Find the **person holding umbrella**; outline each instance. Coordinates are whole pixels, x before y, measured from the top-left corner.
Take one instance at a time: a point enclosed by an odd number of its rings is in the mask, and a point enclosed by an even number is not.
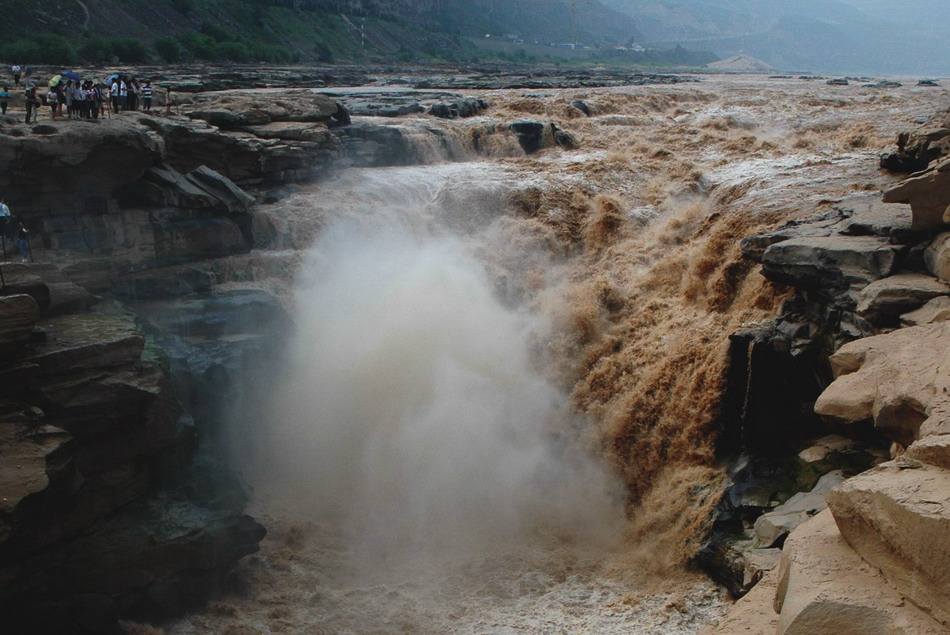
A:
[[[48,84],[49,90],[47,96],[47,102],[51,108],[52,119],[54,120],[62,114],[62,104],[64,100],[62,92],[62,84],[64,81],[62,75],[56,75],[49,80]]]

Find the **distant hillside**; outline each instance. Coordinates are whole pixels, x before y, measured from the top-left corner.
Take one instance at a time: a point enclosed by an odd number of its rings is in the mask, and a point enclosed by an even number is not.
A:
[[[604,0],[605,4],[632,17],[644,36],[644,42],[667,46],[679,45],[696,50],[711,50],[723,57],[744,53],[759,58],[780,69],[830,73],[950,75],[950,32],[947,0],[926,0],[907,4],[913,10],[898,11],[890,0],[749,0]],[[874,7],[882,18],[875,19],[862,12],[860,6]]]
[[[386,62],[474,60],[485,54],[472,44],[471,37],[495,36],[549,43],[580,41],[589,44],[621,44],[641,39],[633,19],[594,0],[126,0],[5,0],[0,15],[0,59],[23,63],[126,62],[186,62],[192,60],[270,61],[275,62],[313,61]]]

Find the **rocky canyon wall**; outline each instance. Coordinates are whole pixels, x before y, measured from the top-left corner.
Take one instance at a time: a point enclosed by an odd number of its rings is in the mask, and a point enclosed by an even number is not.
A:
[[[934,151],[922,160],[923,169],[880,195],[865,195],[841,202],[832,215],[743,240],[745,255],[762,263],[763,276],[793,286],[796,293],[779,318],[765,327],[764,341],[799,355],[820,348],[829,356],[831,381],[814,403],[814,410],[831,427],[853,438],[881,436],[890,442],[887,455],[874,467],[821,492],[829,507],[793,531],[784,545],[778,566],[738,604],[716,632],[775,632],[779,633],[848,632],[945,633],[950,625],[945,606],[950,589],[946,575],[950,498],[947,445],[950,348],[946,307],[950,301],[950,272],[946,267],[950,221],[950,185],[946,150],[934,145]],[[920,168],[921,149],[947,136],[950,118],[934,117],[934,127],[899,137],[899,153],[882,158],[882,166],[900,169]],[[763,546],[771,524],[760,519],[755,525],[758,546]],[[744,553],[747,573],[755,557],[755,548]],[[812,514],[824,507],[819,501]]]
[[[297,187],[348,166],[405,164],[485,152],[518,153],[556,143],[554,128],[546,123],[474,127],[455,135],[436,125],[384,126],[355,121],[338,101],[306,90],[290,94],[191,95],[169,116],[159,112],[124,113],[92,122],[54,121],[25,125],[11,116],[0,117],[0,189],[18,221],[30,228],[30,262],[14,263],[15,241],[5,238],[0,305],[0,346],[4,354],[0,395],[0,603],[10,632],[118,632],[118,618],[161,619],[201,605],[218,588],[237,559],[256,550],[266,530],[242,511],[248,495],[221,426],[237,410],[249,426],[260,413],[242,386],[266,381],[291,325],[279,293],[261,286],[262,278],[289,285],[300,262],[297,250],[251,253],[256,246],[308,241],[263,215],[251,214],[259,200],[276,201]],[[476,99],[436,107],[436,119],[469,116],[488,105]]]

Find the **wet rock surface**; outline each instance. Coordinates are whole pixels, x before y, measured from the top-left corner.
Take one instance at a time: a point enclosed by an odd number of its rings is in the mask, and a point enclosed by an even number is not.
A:
[[[948,624],[945,538],[950,460],[950,408],[947,366],[950,356],[945,310],[950,301],[942,259],[947,226],[944,175],[947,162],[938,160],[926,170],[885,191],[882,201],[908,204],[888,217],[888,207],[863,197],[836,205],[839,218],[827,217],[743,241],[745,255],[763,263],[762,274],[795,287],[796,297],[772,327],[772,339],[788,333],[790,351],[814,350],[829,361],[833,379],[814,402],[814,410],[830,425],[856,439],[872,440],[875,434],[890,444],[890,461],[844,481],[826,493],[828,510],[792,532],[784,545],[777,590],[752,595],[725,620],[735,632],[777,613],[776,628],[778,633],[842,632],[944,633]],[[930,162],[926,142],[904,159]],[[768,521],[772,511],[755,522],[768,539],[775,523]],[[826,454],[818,445],[803,452],[799,457],[813,459]],[[801,324],[800,329],[782,329],[789,322]],[[901,136],[901,153],[909,138]],[[945,138],[937,132],[932,141]]]

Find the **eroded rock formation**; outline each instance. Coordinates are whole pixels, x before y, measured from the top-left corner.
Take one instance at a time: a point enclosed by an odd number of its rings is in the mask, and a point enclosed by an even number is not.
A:
[[[258,200],[276,200],[301,183],[327,176],[335,168],[356,165],[397,165],[478,152],[478,140],[497,133],[517,148],[518,133],[505,125],[475,123],[457,139],[433,115],[410,126],[365,118],[354,123],[341,100],[307,91],[241,92],[188,96],[173,115],[140,112],[94,121],[59,121],[30,126],[0,117],[0,189],[17,217],[29,226],[35,263],[3,263],[0,296],[0,536],[0,605],[11,633],[116,632],[118,618],[160,619],[204,603],[239,557],[256,551],[265,529],[242,511],[248,492],[224,461],[226,450],[218,435],[225,416],[238,409],[237,425],[252,426],[260,408],[242,389],[241,382],[266,382],[290,322],[277,296],[253,284],[260,278],[292,279],[300,255],[249,253],[258,245],[301,247],[286,227],[255,211]],[[529,122],[542,132],[531,149],[572,141],[549,123]],[[486,109],[487,103],[460,98],[450,102],[462,117]]]
[[[948,563],[950,559],[950,319],[946,264],[948,190],[944,179],[949,164],[945,160],[885,192],[883,200],[909,203],[910,210],[897,206],[890,222],[883,205],[840,203],[837,216],[744,241],[745,253],[763,263],[763,275],[796,287],[798,313],[787,313],[769,328],[773,339],[789,332],[782,324],[797,320],[813,326],[792,331],[791,350],[824,349],[834,377],[814,403],[815,412],[830,425],[855,438],[882,438],[891,443],[890,460],[844,481],[827,494],[828,509],[793,531],[783,547],[778,574],[741,601],[716,632],[816,633],[821,632],[944,633],[950,628]]]

